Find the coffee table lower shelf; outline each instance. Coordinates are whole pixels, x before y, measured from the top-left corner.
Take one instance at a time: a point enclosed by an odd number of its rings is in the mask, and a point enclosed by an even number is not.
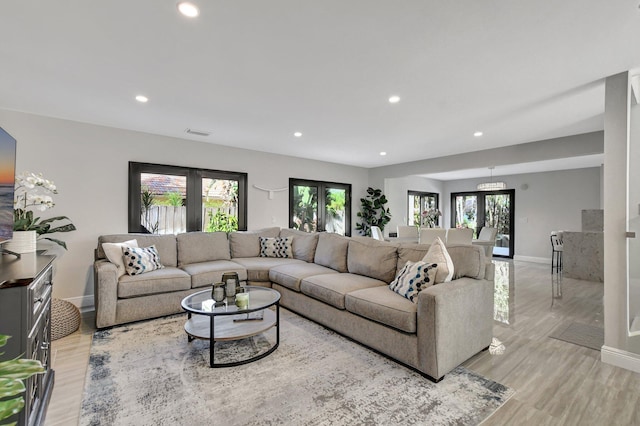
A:
[[[211,316],[192,313],[184,325],[184,329],[188,336],[188,340],[201,339],[210,341],[210,367],[214,368],[235,366],[249,363],[260,359],[272,353],[279,345],[279,306],[276,305],[276,311],[268,309],[263,310],[263,320],[243,319],[246,315],[242,314],[232,315],[221,315]],[[276,326],[276,342],[269,350],[254,357],[248,358],[243,360],[225,363],[214,363],[215,341],[229,341],[245,339],[265,332]],[[210,329],[214,330],[212,339]]]

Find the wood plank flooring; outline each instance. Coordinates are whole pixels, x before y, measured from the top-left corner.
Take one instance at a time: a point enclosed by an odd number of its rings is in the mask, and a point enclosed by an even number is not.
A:
[[[559,277],[551,274],[549,265],[509,261],[496,261],[502,274],[505,288],[496,292],[505,300],[499,305],[510,310],[499,315],[509,323],[495,321],[494,336],[506,346],[503,355],[493,355],[487,350],[462,364],[468,368],[515,389],[515,396],[482,424],[494,425],[640,425],[640,374],[601,363],[598,351],[547,337],[554,329],[568,320],[602,327],[603,315],[602,301],[603,284]],[[94,313],[86,313],[83,318],[80,330],[53,343],[53,367],[56,373],[56,382],[45,425],[76,425],[78,421],[94,323]],[[562,297],[553,298],[554,291],[557,296],[559,280]]]

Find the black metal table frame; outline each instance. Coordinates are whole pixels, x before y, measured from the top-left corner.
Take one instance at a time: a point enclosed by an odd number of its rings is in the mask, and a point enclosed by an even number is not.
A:
[[[242,365],[262,359],[272,353],[278,348],[280,339],[279,326],[279,297],[278,300],[271,304],[258,309],[244,310],[242,312],[224,313],[220,313],[217,315],[188,311],[187,312],[189,320],[193,314],[198,315],[208,315],[210,318],[210,332],[209,336],[210,346],[210,368],[217,368],[230,367]],[[276,330],[276,342],[269,350],[254,357],[248,358],[243,360],[225,363],[220,363],[216,364],[214,361],[215,347],[215,336],[214,334],[215,316],[225,316],[247,314],[267,309],[272,306],[276,306],[276,321],[274,326]],[[188,343],[199,337],[194,336],[187,332]]]

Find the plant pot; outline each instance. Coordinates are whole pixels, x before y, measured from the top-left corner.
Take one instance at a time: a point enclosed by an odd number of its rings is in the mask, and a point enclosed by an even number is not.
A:
[[[31,253],[36,251],[36,241],[37,235],[36,231],[14,231],[12,239],[4,245],[5,248],[16,253]]]

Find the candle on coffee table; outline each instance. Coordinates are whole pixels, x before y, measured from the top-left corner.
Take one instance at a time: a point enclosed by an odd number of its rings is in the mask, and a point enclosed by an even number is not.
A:
[[[249,295],[248,291],[243,293],[237,293],[235,297],[235,301],[236,305],[239,309],[247,309],[249,304]]]

